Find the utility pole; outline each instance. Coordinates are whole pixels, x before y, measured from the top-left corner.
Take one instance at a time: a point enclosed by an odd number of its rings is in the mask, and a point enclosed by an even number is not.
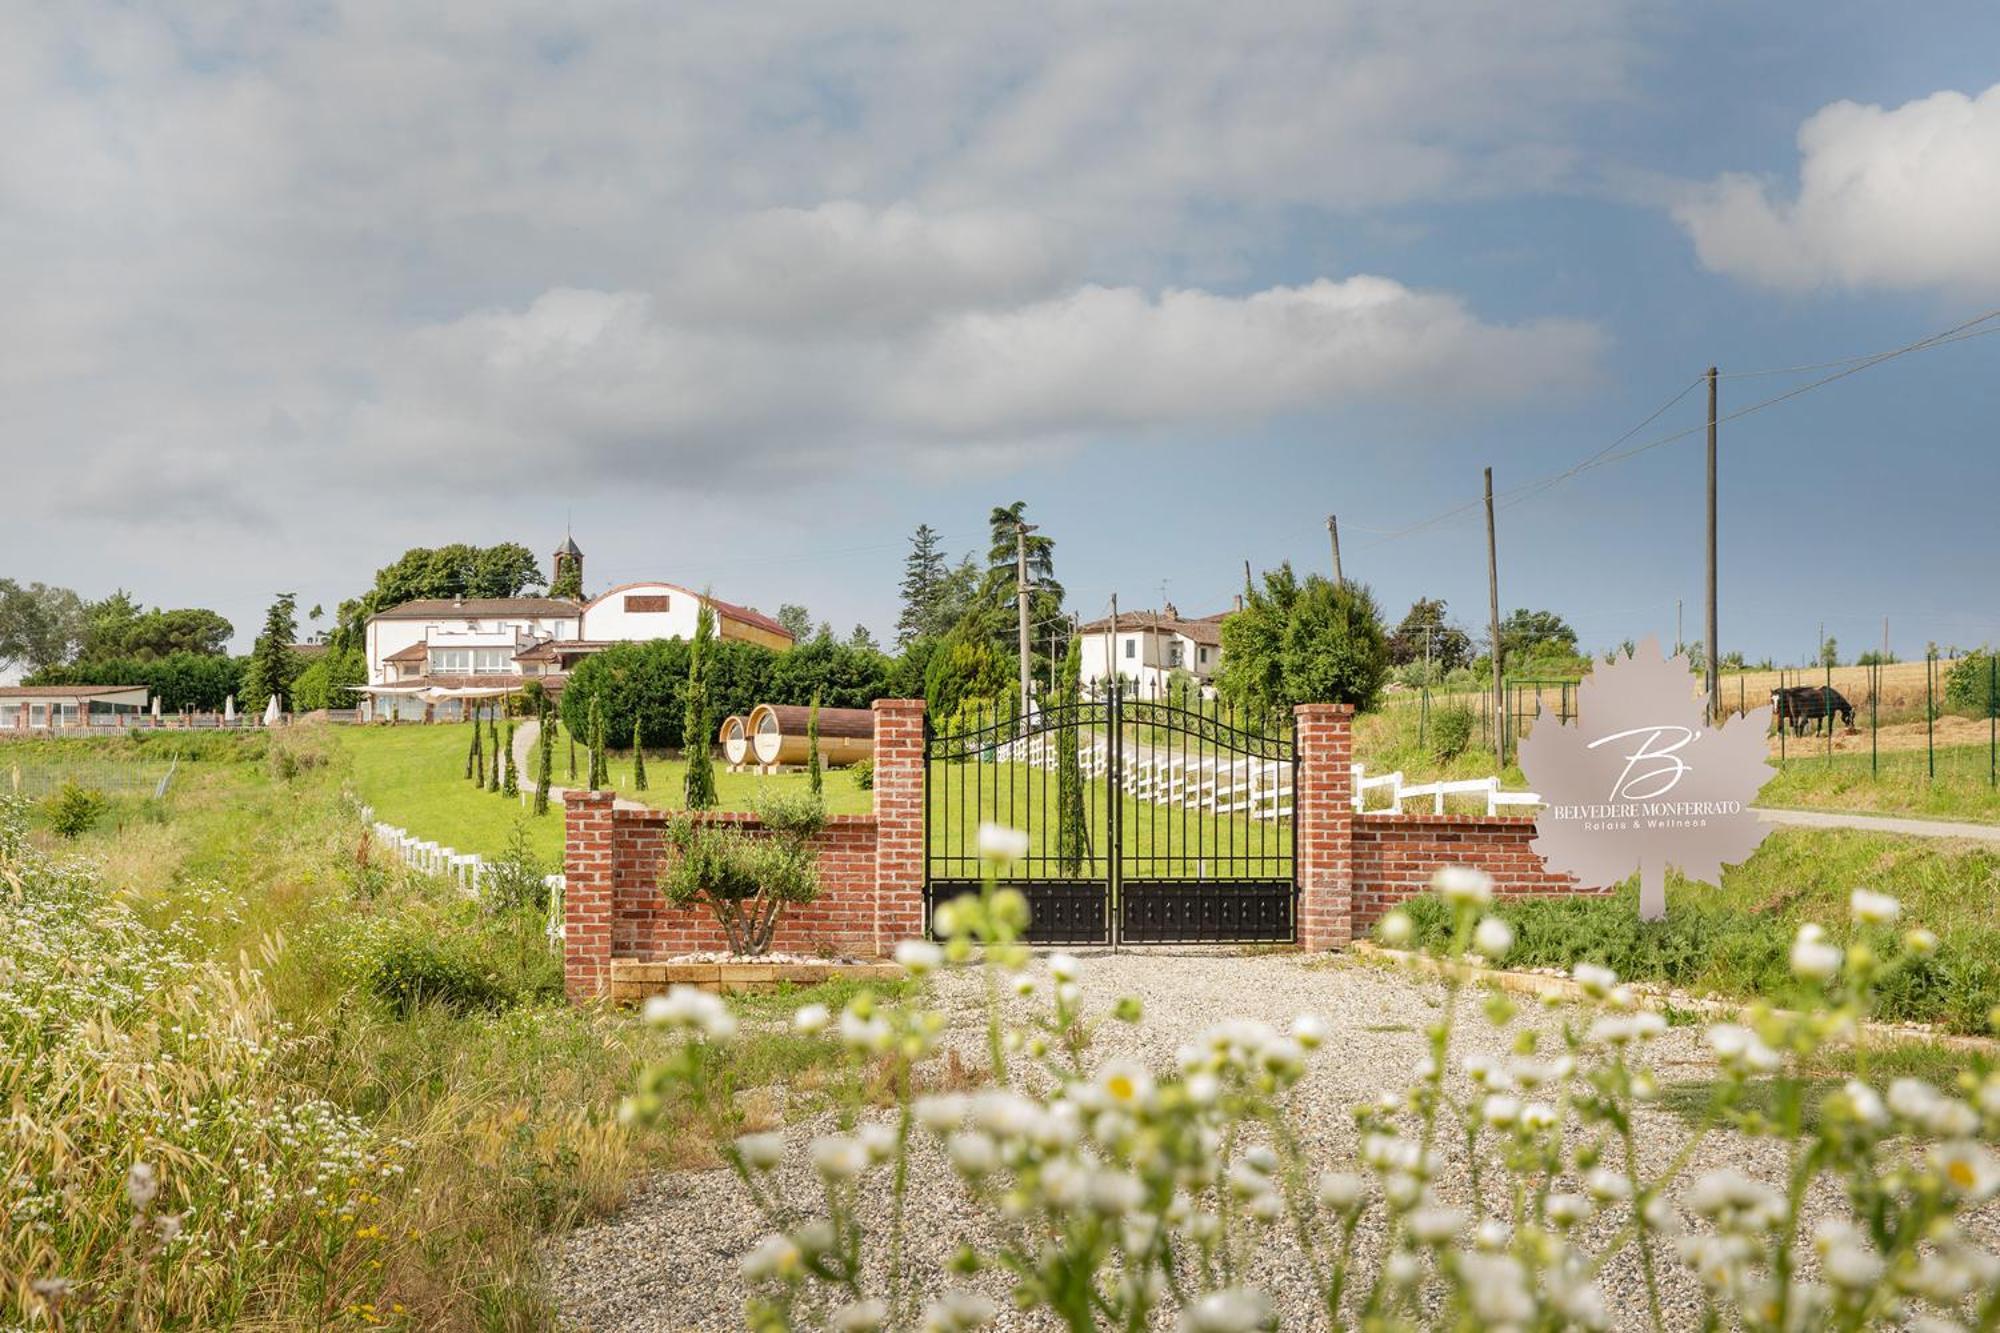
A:
[[[1505,752],[1504,699],[1502,680],[1502,650],[1497,575],[1497,549],[1495,535],[1492,470],[1490,466],[1484,469],[1484,491],[1488,543],[1490,631],[1491,638],[1492,685],[1494,698],[1494,737],[1497,772],[1504,770],[1506,759]]]
[[[1106,680],[1108,688],[1115,688],[1119,677],[1117,652],[1119,612],[1118,607],[1118,597],[1115,591],[1111,598],[1111,605],[1107,646],[1107,671]]]
[[[1017,522],[1017,588],[1019,667],[1021,699],[1021,714],[1024,719],[1030,707],[1031,689],[1030,592],[1027,576],[1026,536],[1036,527],[1024,522]]]
[[[1330,539],[1331,549],[1333,579],[1336,586],[1344,584],[1336,515],[1328,514],[1327,519],[1327,527]]]
[[[1707,514],[1706,558],[1706,603],[1704,657],[1709,716],[1712,724],[1722,717],[1718,615],[1717,427],[1718,423],[1717,368],[1713,365],[1707,370],[1708,393],[1706,510]]]

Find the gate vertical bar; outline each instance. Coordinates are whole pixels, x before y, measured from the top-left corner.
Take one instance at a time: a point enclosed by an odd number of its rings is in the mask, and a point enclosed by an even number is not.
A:
[[[1109,694],[1107,723],[1110,735],[1110,751],[1106,783],[1109,814],[1109,845],[1107,849],[1107,886],[1106,890],[1107,936],[1114,951],[1119,945],[1122,929],[1122,893],[1121,889],[1123,848],[1123,754],[1122,681],[1114,677]]]

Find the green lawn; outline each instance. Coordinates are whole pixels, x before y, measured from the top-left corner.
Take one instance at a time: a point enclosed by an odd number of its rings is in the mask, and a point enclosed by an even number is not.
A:
[[[516,823],[524,823],[536,855],[553,868],[560,864],[562,836],[561,811],[555,805],[540,819],[530,813],[531,784],[518,800],[476,789],[463,776],[469,733],[463,725],[413,725],[392,727],[342,727],[330,729],[351,762],[351,783],[358,798],[374,808],[377,818],[453,848],[491,856],[505,851]],[[684,765],[663,753],[647,753],[649,791],[633,790],[631,754],[614,752],[610,759],[612,785],[620,795],[665,809],[678,808]],[[765,791],[802,789],[806,782],[805,774],[760,775],[729,772],[718,763],[716,777],[721,809],[748,810]],[[858,787],[850,771],[832,770],[823,782],[829,813],[866,813],[872,809],[872,793]],[[552,778],[556,786],[576,785],[568,777],[566,742],[558,744]],[[587,761],[579,748],[579,772]]]

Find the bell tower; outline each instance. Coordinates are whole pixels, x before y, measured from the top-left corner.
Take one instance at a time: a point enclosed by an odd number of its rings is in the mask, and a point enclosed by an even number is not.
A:
[[[580,602],[584,600],[582,577],[584,555],[567,531],[564,541],[555,551],[552,560],[552,573],[549,589],[550,596]]]

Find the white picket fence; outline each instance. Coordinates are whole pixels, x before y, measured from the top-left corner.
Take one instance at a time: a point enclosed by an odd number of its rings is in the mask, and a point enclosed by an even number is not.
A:
[[[1456,795],[1484,797],[1488,816],[1523,808],[1534,808],[1543,803],[1536,793],[1501,790],[1498,777],[1445,781],[1406,785],[1400,770],[1375,777],[1366,777],[1362,763],[1351,765],[1353,809],[1358,813],[1405,813],[1405,802],[1429,800],[1434,814],[1444,814],[1446,797]],[[1385,792],[1386,804],[1369,811],[1369,792]]]
[[[369,824],[376,847],[412,869],[446,879],[467,897],[480,898],[490,869],[484,859],[475,853],[462,853],[451,847],[417,837],[406,830],[375,819],[372,808],[364,805],[360,809],[361,818]],[[549,892],[549,934],[552,939],[562,937],[564,876],[557,872],[543,877]]]
[[[1188,756],[1136,747],[1125,754],[1122,793],[1130,799],[1223,815],[1244,812],[1252,819],[1275,820],[1292,815],[1292,766],[1284,761],[1235,756]],[[1058,759],[1057,731],[1044,731],[999,745],[995,760],[1054,770]],[[1101,735],[1078,745],[1081,774],[1087,779],[1102,778],[1109,764],[1109,744]]]
[[[1139,749],[1126,754],[1122,790],[1131,799],[1219,814],[1246,812],[1252,819],[1273,820],[1290,817],[1293,812],[1292,766],[1284,761],[1222,756],[1192,757]],[[1447,798],[1457,796],[1482,798],[1489,816],[1541,806],[1538,793],[1503,790],[1497,777],[1407,784],[1401,771],[1370,777],[1358,762],[1352,765],[1352,803],[1356,813],[1406,813],[1406,803],[1429,802],[1432,813],[1445,814]],[[1053,770],[1059,757],[1058,732],[1052,729],[1000,744],[993,754],[997,761]],[[1109,745],[1104,737],[1092,737],[1079,744],[1080,768],[1085,779],[1102,777],[1109,764]]]

